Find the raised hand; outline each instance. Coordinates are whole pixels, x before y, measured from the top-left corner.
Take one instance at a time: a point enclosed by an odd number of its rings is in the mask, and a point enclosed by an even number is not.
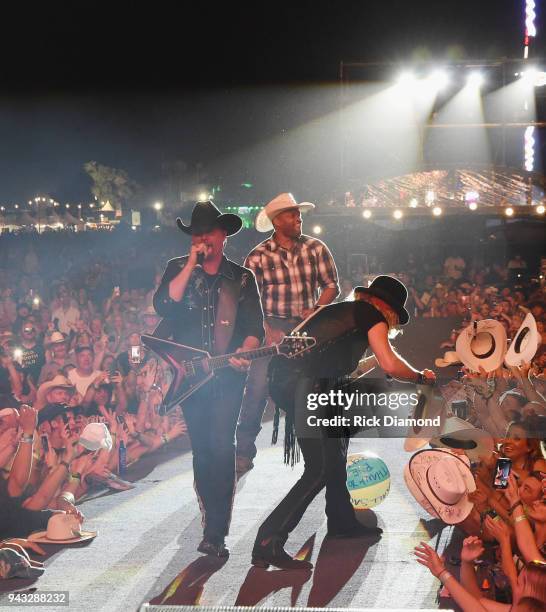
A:
[[[463,542],[463,547],[461,553],[461,560],[464,562],[472,562],[479,558],[484,551],[482,540],[476,536],[468,536]]]
[[[415,547],[414,552],[418,562],[428,568],[435,577],[438,577],[445,569],[445,565],[443,559],[427,544],[420,541],[420,545]]]

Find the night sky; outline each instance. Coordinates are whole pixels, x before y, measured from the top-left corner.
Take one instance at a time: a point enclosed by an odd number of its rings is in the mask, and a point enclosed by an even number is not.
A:
[[[151,193],[159,184],[162,164],[179,159],[232,172],[233,163],[224,167],[223,162],[327,113],[335,102],[335,91],[325,85],[338,81],[339,61],[407,61],[417,52],[441,61],[451,57],[476,58],[521,57],[523,1],[491,0],[424,2],[362,0],[358,2],[232,2],[219,9],[213,3],[198,10],[185,6],[175,12],[170,3],[147,3],[139,9],[127,4],[124,10],[87,5],[85,10],[65,9],[60,15],[48,11],[4,23],[0,45],[3,59],[0,83],[0,202],[24,201],[41,191],[65,201],[88,198],[89,183],[81,167],[88,159],[124,169]],[[534,56],[546,55],[538,45],[546,40],[539,1]],[[273,177],[263,191],[277,188]],[[248,178],[241,167],[241,180]]]

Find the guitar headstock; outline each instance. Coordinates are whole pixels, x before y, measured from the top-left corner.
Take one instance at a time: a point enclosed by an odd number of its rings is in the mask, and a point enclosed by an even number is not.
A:
[[[307,336],[307,332],[293,332],[289,336],[285,336],[282,341],[278,346],[279,353],[289,358],[291,358],[304,353],[316,344],[316,339],[313,337]]]

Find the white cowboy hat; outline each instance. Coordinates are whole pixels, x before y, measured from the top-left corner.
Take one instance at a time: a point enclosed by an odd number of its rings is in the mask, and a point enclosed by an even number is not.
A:
[[[444,357],[435,359],[435,365],[438,367],[447,367],[453,365],[458,365],[462,363],[458,355],[455,351],[448,351],[444,353]]]
[[[58,373],[52,380],[42,383],[38,389],[37,394],[37,401],[41,403],[46,401],[46,396],[49,390],[53,388],[63,388],[67,389],[73,393],[76,390],[74,385],[64,376]]]
[[[79,443],[87,449],[92,451],[96,451],[101,449],[105,449],[109,451],[112,449],[113,443],[111,435],[105,423],[88,423],[83,430],[79,439]]]
[[[489,456],[494,452],[494,441],[492,436],[484,430],[475,427],[470,423],[457,417],[449,417],[445,422],[438,436],[430,441],[431,446],[463,450],[468,457],[472,460],[478,460],[480,457]]]
[[[495,371],[502,363],[506,350],[507,341],[505,328],[500,322],[493,319],[487,319],[479,321],[475,321],[463,330],[459,335],[456,342],[456,351],[463,364],[474,372],[479,372],[480,365],[487,372]]]
[[[541,342],[541,337],[537,330],[536,321],[532,314],[528,313],[522,323],[510,344],[508,351],[507,351],[504,359],[506,366],[518,366],[525,362],[530,362],[536,353]]]
[[[441,431],[442,424],[445,417],[446,403],[442,396],[437,394],[438,390],[431,386],[427,385],[416,385],[419,397],[411,418],[420,419],[432,419],[440,415],[440,426],[435,426],[431,425],[423,426],[414,425],[409,427],[406,436],[404,444],[404,450],[408,452],[413,452],[424,447],[429,441]]]
[[[260,232],[267,232],[273,230],[272,220],[279,214],[287,210],[298,209],[302,212],[307,212],[307,211],[315,208],[315,205],[309,202],[297,203],[293,195],[289,193],[282,193],[269,202],[258,214],[255,221],[255,227]]]
[[[474,505],[468,498],[468,493],[476,490],[474,478],[470,470],[468,457],[456,455],[447,449],[427,449],[419,451],[412,456],[405,472],[405,480],[408,488],[418,503],[430,514],[448,524],[457,524],[463,521],[470,513]]]
[[[28,538],[31,542],[50,544],[65,544],[78,543],[92,539],[97,536],[97,531],[82,531],[80,522],[74,515],[63,513],[56,513],[48,519],[47,530],[33,533]]]

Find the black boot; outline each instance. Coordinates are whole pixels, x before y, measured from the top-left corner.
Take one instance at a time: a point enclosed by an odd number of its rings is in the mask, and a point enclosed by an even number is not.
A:
[[[278,538],[271,538],[266,545],[255,543],[252,553],[252,563],[254,566],[266,569],[270,565],[282,569],[287,569],[310,570],[313,566],[310,562],[302,560],[293,559],[283,548],[284,542]]]
[[[218,557],[220,558],[229,556],[229,549],[225,545],[224,538],[222,537],[205,536],[199,545],[197,549],[198,551],[207,555]]]

